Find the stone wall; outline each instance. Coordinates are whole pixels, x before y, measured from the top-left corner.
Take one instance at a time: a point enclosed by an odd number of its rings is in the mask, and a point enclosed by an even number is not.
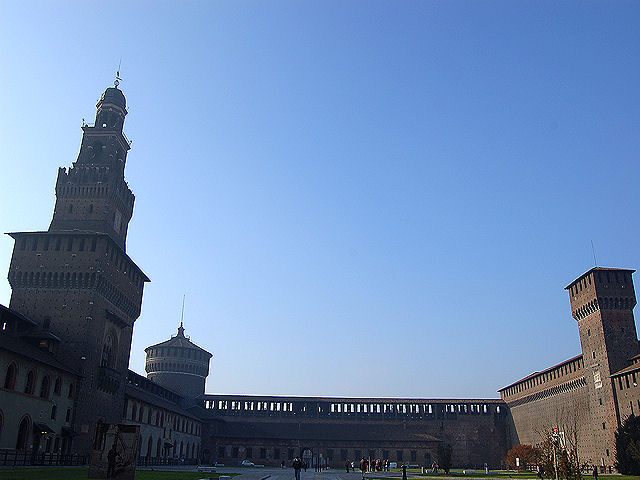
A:
[[[357,399],[333,398],[220,396],[205,395],[205,406],[211,414],[203,441],[203,446],[214,460],[234,463],[242,461],[247,448],[251,448],[252,462],[279,465],[282,460],[288,460],[289,449],[311,449],[331,459],[330,465],[340,467],[344,465],[343,455],[336,453],[345,451],[349,461],[359,460],[357,452],[366,453],[375,452],[375,458],[385,458],[387,453],[390,460],[422,465],[436,459],[437,445],[441,443],[453,445],[453,464],[460,467],[480,467],[487,463],[493,468],[500,466],[502,457],[512,445],[510,421],[506,404],[498,400]],[[259,455],[260,449],[265,449],[266,457]]]

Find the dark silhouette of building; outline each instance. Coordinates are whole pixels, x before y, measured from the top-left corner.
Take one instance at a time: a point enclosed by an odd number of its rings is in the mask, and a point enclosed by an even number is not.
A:
[[[59,168],[56,186],[56,201],[51,225],[47,231],[10,233],[15,242],[8,278],[12,289],[10,308],[35,322],[61,339],[56,356],[63,363],[80,373],[73,427],[77,435],[73,442],[76,450],[85,452],[89,449],[96,422],[118,423],[122,418],[133,325],[140,312],[144,283],[150,280],[125,252],[126,235],[134,204],[134,196],[124,179],[124,168],[130,145],[123,132],[124,119],[127,113],[124,94],[116,87],[106,89],[98,103],[94,125],[82,125],[83,136],[79,154],[71,169]]]

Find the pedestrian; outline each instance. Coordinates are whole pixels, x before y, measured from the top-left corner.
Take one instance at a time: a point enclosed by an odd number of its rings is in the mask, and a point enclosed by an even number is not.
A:
[[[362,479],[366,478],[365,477],[365,474],[367,470],[368,465],[366,464],[368,463],[365,459],[363,456],[360,462],[360,468],[362,475]]]
[[[598,480],[598,469],[596,465],[594,465],[592,475],[593,473],[594,480]]]
[[[120,457],[116,449],[116,442],[114,441],[111,448],[107,453],[108,465],[106,478],[114,478],[116,473],[115,470],[117,458]]]
[[[349,473],[350,471],[350,465],[349,461],[346,461],[345,463],[346,473]]]
[[[302,467],[302,463],[300,458],[299,457],[295,457],[293,461],[292,466],[294,470],[295,476],[295,480],[300,480],[300,471]]]

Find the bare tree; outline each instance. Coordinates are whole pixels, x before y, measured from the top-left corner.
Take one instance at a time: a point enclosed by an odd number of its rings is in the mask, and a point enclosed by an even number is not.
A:
[[[538,446],[541,453],[541,465],[543,469],[543,475],[548,478],[558,477],[559,479],[578,480],[582,478],[581,474],[587,467],[587,463],[580,459],[580,445],[587,433],[586,428],[581,428],[579,411],[586,406],[583,402],[575,401],[570,405],[557,408],[551,425],[547,425],[537,431],[541,440]]]

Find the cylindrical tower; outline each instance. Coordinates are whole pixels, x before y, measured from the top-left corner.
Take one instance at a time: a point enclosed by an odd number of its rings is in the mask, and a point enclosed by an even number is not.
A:
[[[148,378],[161,386],[171,389],[186,398],[194,398],[204,394],[205,380],[209,372],[209,364],[212,354],[206,351],[193,343],[184,334],[184,329],[181,322],[177,335],[164,342],[145,348],[146,356],[146,364],[145,368]]]

